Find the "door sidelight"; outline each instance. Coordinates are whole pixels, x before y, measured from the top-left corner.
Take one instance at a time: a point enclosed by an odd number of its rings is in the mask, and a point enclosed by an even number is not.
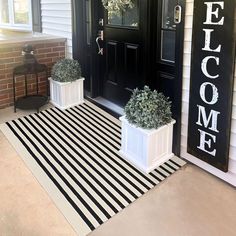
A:
[[[103,30],[99,30],[98,33],[98,37],[97,35],[96,41],[98,48],[98,55],[103,55],[103,49],[100,45],[100,41],[103,41],[104,39],[103,34]]]

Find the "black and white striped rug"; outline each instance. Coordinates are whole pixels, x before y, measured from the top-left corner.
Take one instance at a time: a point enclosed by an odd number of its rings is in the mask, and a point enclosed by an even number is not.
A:
[[[180,159],[174,157],[149,174],[144,174],[123,159],[118,153],[120,146],[121,130],[119,121],[94,105],[86,101],[83,105],[71,108],[64,111],[54,108],[43,111],[38,114],[34,114],[15,120],[5,123],[0,126],[2,131],[23,159],[29,168],[54,201],[55,203],[80,236],[86,235],[148,191],[173,173],[186,163]]]

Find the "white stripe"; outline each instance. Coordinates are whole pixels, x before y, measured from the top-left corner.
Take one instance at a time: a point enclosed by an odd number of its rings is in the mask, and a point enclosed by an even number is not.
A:
[[[95,186],[98,191],[102,193],[102,194],[116,209],[121,210],[120,206],[101,188],[95,181],[70,157],[68,156],[67,155],[61,147],[59,147],[60,150],[76,168],[93,186]],[[58,136],[54,138],[58,139],[56,140],[62,144],[60,145],[66,148],[72,156],[76,157],[77,154],[74,151],[68,147],[65,146],[67,145],[61,140],[62,139]],[[45,120],[45,123],[40,120],[37,115],[33,114],[32,116],[46,129],[50,132],[51,131],[48,126],[45,125],[46,121],[47,123],[50,121]],[[90,168],[89,167],[84,161],[82,164],[82,166],[86,166],[86,169]],[[95,177],[95,174],[91,169],[90,173]],[[101,177],[97,176],[99,177],[95,179],[99,179]],[[42,118],[44,117],[39,116]],[[82,162],[82,161],[83,160],[79,161]],[[92,189],[91,191],[93,191]],[[56,147],[56,144],[55,145]],[[110,213],[110,210],[109,211]]]
[[[69,125],[65,128],[68,130],[71,130],[73,134],[78,136],[85,144],[79,144],[82,146],[89,152],[93,155],[96,160],[118,179],[134,193],[138,196],[142,195],[130,184],[122,177],[111,167],[97,156],[97,154],[93,152],[94,151],[96,152],[108,162],[112,166],[117,169],[120,168],[114,163],[110,163],[110,161],[108,157],[96,147],[95,147],[93,143],[90,142],[76,131],[71,127]],[[66,119],[63,119],[59,117],[56,117],[62,122],[66,120],[67,124],[69,124],[69,119],[68,121],[67,117],[63,117]],[[133,198],[129,192],[124,189],[120,184],[118,188],[122,187],[124,192],[125,191],[130,195],[129,199]],[[72,139],[76,140],[76,137],[74,137],[70,134]],[[123,171],[119,169],[121,173]],[[93,140],[91,136],[90,138],[92,140]],[[64,127],[60,127],[63,128],[64,130]],[[103,148],[102,146],[99,147]],[[91,151],[92,148],[93,151]]]
[[[87,131],[94,136],[95,136],[95,138],[99,140],[103,145],[101,147],[101,144],[91,137],[90,140],[91,140],[99,146],[106,152],[109,157],[108,161],[110,162],[110,157],[115,160],[129,171],[136,176],[137,175],[140,180],[148,186],[151,187],[153,187],[153,185],[140,175],[137,173],[122,160],[120,159],[108,150],[107,147],[108,147],[118,155],[119,155],[119,152],[113,147],[99,136],[92,131],[90,130]],[[72,119],[73,121],[67,119],[69,118],[65,117],[69,123],[76,126],[80,131],[82,133],[87,136],[87,133],[80,128],[77,124],[75,120],[74,122],[73,116],[72,116],[68,113],[67,112],[68,117]],[[143,189],[143,186],[138,183],[135,185],[137,185],[142,189],[145,191],[146,190],[145,188]],[[152,180],[154,183],[157,180],[150,176],[147,177]],[[85,129],[88,129],[82,124],[78,124],[81,126]],[[132,178],[134,177],[128,176],[129,179],[131,177],[135,183],[136,183],[136,180]],[[124,172],[125,175],[128,173]],[[59,114],[62,115],[64,117],[62,113]],[[116,166],[118,167],[120,171],[120,167]],[[113,162],[110,163],[113,164]],[[97,132],[99,132],[98,130]],[[122,169],[121,171],[123,171]]]
[[[85,118],[90,121],[91,125],[92,124],[94,124],[94,129],[95,127],[97,130],[97,125],[98,127],[98,128],[102,130],[103,132],[107,134],[108,137],[111,137],[119,143],[121,142],[120,138],[116,137],[113,133],[113,132],[108,131],[110,130],[104,129],[99,123],[95,123],[95,125],[94,122],[89,116],[87,116],[80,110],[75,109],[75,111],[73,109],[70,109],[70,111],[76,112],[74,111],[78,112],[80,116],[84,117]],[[118,136],[121,137],[121,135]],[[78,115],[77,113],[76,115]]]
[[[95,227],[99,226],[99,224],[98,223],[87,209],[78,199],[64,182],[54,171],[50,166],[44,159],[37,151],[31,143],[27,140],[28,146],[32,149],[30,150],[34,150],[34,153],[37,153],[37,156],[38,158],[57,181],[67,193],[70,197],[78,206],[84,214],[94,226]],[[56,162],[52,161],[49,154],[41,145],[17,119],[16,122],[28,136],[37,147],[47,156],[49,160],[53,162],[54,166],[58,169],[60,173],[63,173],[63,170],[58,165]],[[24,137],[26,141],[26,139],[28,138]],[[17,132],[20,132],[18,129]]]
[[[163,168],[157,167],[156,169],[163,174],[168,177],[170,174],[162,169]]]
[[[175,164],[170,161],[167,161],[168,164],[177,170],[180,168]]]
[[[165,164],[164,162],[162,165],[162,166],[167,170],[172,173],[176,172],[175,171],[166,165]]]
[[[49,136],[40,128],[45,125],[42,123],[40,123],[41,127],[37,125],[36,121],[34,124],[46,137],[51,143],[52,141],[52,146],[50,145],[46,145],[62,163],[77,180],[79,180],[80,184],[94,197],[107,212],[111,215],[115,214],[114,213],[107,205],[94,191],[76,172],[54,149],[59,149],[57,150],[61,151],[62,155],[73,164],[74,164],[70,159],[69,155],[65,153],[63,149]],[[106,217],[100,210],[93,202],[89,197],[89,201],[87,198],[87,194],[85,197],[83,197],[89,204],[89,205],[93,206],[93,208],[100,218],[104,221],[107,219]],[[76,183],[75,187],[76,191],[78,189],[78,185]],[[82,189],[81,192],[81,196],[84,194]],[[78,166],[73,165],[78,169],[79,170]],[[72,185],[74,181],[72,179]],[[34,122],[33,120],[30,121]],[[43,136],[42,139],[44,139]]]
[[[153,171],[152,174],[153,174],[159,178],[159,179],[164,180],[165,178],[161,175],[155,171]]]
[[[97,106],[87,100],[85,100],[86,105],[90,106],[91,107],[97,111],[97,112],[102,114],[115,123],[120,126],[121,126],[121,122],[113,116],[101,109]]]
[[[99,124],[103,126],[111,132],[115,134],[120,137],[121,136],[120,131],[121,130],[117,131],[119,130],[114,130],[111,126],[105,123],[100,119],[96,118],[98,117],[93,116],[93,120],[95,121]],[[80,106],[76,107],[85,114],[89,116],[91,116],[91,113],[90,113],[83,108],[82,106]]]
[[[81,123],[80,124],[81,126],[89,132],[92,132],[94,135],[94,131],[96,131],[101,136],[107,140],[119,149],[122,147],[115,142],[110,137],[106,135],[102,132],[98,130],[95,126],[92,126],[89,122],[85,121],[83,122],[86,123],[86,126]],[[75,123],[81,122],[80,121],[81,118],[71,109],[70,110],[66,110],[67,114],[68,115],[72,118]],[[70,111],[74,116],[71,115],[67,112]]]
[[[122,192],[132,201],[132,199],[135,199],[128,193],[124,191],[126,190],[121,190],[122,187],[105,171],[100,167],[85,153],[76,145],[70,140],[62,133],[58,129],[58,132],[74,149],[88,160],[89,160],[92,165],[109,180],[115,186]],[[104,180],[106,184],[106,187],[121,201],[124,206],[128,206],[128,202],[121,197],[120,194],[115,191],[117,190],[113,190],[113,188]],[[80,146],[87,151],[90,155],[96,159],[96,155],[95,157],[94,154],[91,150],[92,149],[88,148],[81,143],[80,142]],[[50,122],[51,126],[55,126],[55,123],[61,128],[69,135],[71,135],[65,127],[61,127],[56,121],[53,123]],[[48,118],[48,114],[45,113],[45,114]],[[78,143],[78,140],[75,141]],[[46,121],[49,122],[49,120]],[[57,129],[56,126],[55,129]],[[101,176],[100,179],[102,179]],[[86,167],[87,169],[87,164]],[[80,161],[82,161],[81,159]]]
[[[92,114],[90,115],[94,115],[94,117],[99,117],[97,118],[102,120],[102,121],[110,126],[111,126],[119,132],[121,131],[121,127],[120,126],[118,127],[112,122],[108,119],[106,119],[103,115],[102,116],[100,112],[94,111],[93,108],[92,110],[90,106],[86,106],[85,104],[81,104],[81,108],[82,107],[87,110]]]
[[[106,159],[106,161],[107,161],[118,170],[125,176],[130,180],[137,186],[145,192],[147,191],[147,189],[131,176],[114,162],[111,162],[111,161],[110,157],[119,162],[119,158],[118,158],[106,148],[106,149],[104,148],[110,145],[107,143],[104,144],[106,145],[102,145],[94,139],[95,138],[90,137],[91,142],[87,141],[87,139],[81,137],[82,140],[83,138],[84,142],[88,143],[89,146],[92,146],[93,144],[94,143],[104,150],[105,151],[107,155],[106,155],[98,149],[95,147],[92,148],[98,152],[96,153],[98,153]],[[134,187],[127,182],[127,183],[130,187],[132,191],[133,192],[134,192],[139,196],[140,194]],[[62,115],[67,122],[67,124],[71,124],[75,125],[77,124],[73,124],[67,117]],[[80,132],[87,136],[87,132],[86,134],[81,128],[77,127],[75,128],[78,128]],[[75,131],[74,130],[74,134],[76,134],[79,136],[80,134]],[[117,178],[121,177],[119,176],[121,175],[117,174]],[[68,126],[68,128],[72,130],[73,129]],[[114,151],[118,153],[114,148],[113,151]],[[127,181],[125,180],[121,179],[121,181]],[[116,172],[114,172],[112,173],[116,174]],[[58,119],[62,120],[61,118]],[[103,140],[100,141],[103,142]],[[70,118],[69,114],[68,115]],[[133,172],[132,170],[131,172]]]
[[[185,165],[186,163],[186,162],[176,156],[175,156],[172,158],[171,159],[181,166]]]

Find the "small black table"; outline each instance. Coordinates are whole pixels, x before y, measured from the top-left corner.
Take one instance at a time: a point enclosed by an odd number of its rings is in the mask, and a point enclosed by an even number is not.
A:
[[[24,109],[28,110],[29,109],[36,109],[38,113],[39,112],[39,108],[46,104],[48,101],[48,96],[49,92],[48,87],[48,79],[47,81],[48,75],[48,70],[46,65],[37,63],[33,63],[35,64],[25,64],[18,66],[13,69],[13,86],[14,106],[14,112],[16,112],[16,108]],[[26,76],[25,77],[25,96],[24,96],[20,98],[16,99],[16,84],[17,76],[21,76],[22,75]],[[34,74],[36,79],[36,94],[32,95],[28,95],[27,85],[27,81],[28,79],[27,75],[31,75]],[[42,73],[40,72],[44,72],[46,77],[46,95],[41,95],[39,94],[38,73]]]

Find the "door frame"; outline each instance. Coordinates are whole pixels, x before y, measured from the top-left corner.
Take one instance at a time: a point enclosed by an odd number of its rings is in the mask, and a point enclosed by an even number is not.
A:
[[[85,64],[87,63],[85,59],[87,54],[91,55],[90,63],[91,65],[90,71],[91,71],[90,75],[86,79],[90,80],[88,91],[89,97],[95,98],[100,95],[100,81],[95,79],[95,74],[99,72],[99,67],[96,50],[97,50],[95,43],[94,43],[97,36],[98,28],[98,24],[95,22],[98,22],[98,16],[97,12],[98,4],[98,0],[91,0],[91,15],[90,19],[91,25],[90,24],[91,30],[90,48],[89,51],[87,46],[86,31],[86,0],[71,0],[72,6],[72,32],[73,58],[79,61],[81,65],[82,72],[82,76],[87,77],[83,74],[87,65]]]
[[[99,62],[97,52],[97,47],[95,43],[94,43],[99,29],[98,24],[98,16],[97,12],[98,6],[98,0],[91,0],[91,16],[94,16],[90,18],[91,26],[91,45],[90,52],[87,51],[85,46],[86,45],[86,23],[85,14],[86,10],[85,6],[86,0],[72,0],[72,34],[73,54],[73,58],[80,61],[82,69],[83,74],[83,68],[87,67],[85,59],[87,53],[91,53],[91,73],[89,78],[90,82],[89,91],[89,97],[93,98],[101,95],[101,80],[96,79],[95,74],[99,72]],[[185,12],[186,0],[178,0],[178,2],[182,7],[182,22],[181,26],[176,33],[176,37],[178,40],[176,46],[176,64],[175,79],[176,77],[175,85],[177,96],[176,96],[178,107],[176,114],[175,114],[178,118],[175,127],[177,133],[175,143],[174,151],[175,155],[180,156],[181,144],[181,124],[182,102],[182,91],[183,61],[184,51],[183,53],[184,43],[184,30]],[[152,55],[153,41],[153,35],[157,31],[152,28],[157,26],[153,25],[153,19],[152,10],[153,6],[157,0],[148,0],[148,15],[151,16],[148,20],[149,23],[147,29],[147,40],[149,41],[147,49],[147,62],[150,66],[146,68],[146,73],[147,77],[146,84],[152,87],[152,79],[156,78],[152,71],[152,67],[151,63],[154,59]]]

